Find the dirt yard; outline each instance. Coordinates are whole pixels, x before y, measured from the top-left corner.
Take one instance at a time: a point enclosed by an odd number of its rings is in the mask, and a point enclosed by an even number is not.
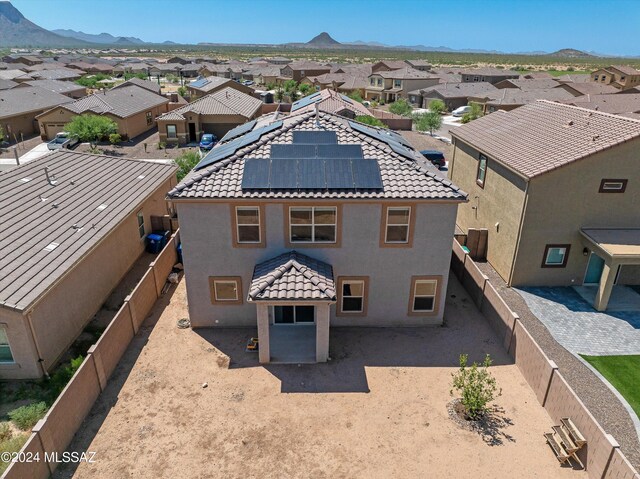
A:
[[[259,366],[255,353],[244,352],[244,343],[257,331],[249,329],[203,330],[177,329],[176,320],[187,316],[184,280],[158,303],[124,357],[69,450],[96,452],[95,463],[59,467],[53,478],[126,478],[137,477],[180,478],[411,478],[415,477],[542,478],[586,479],[586,473],[559,465],[542,436],[553,424],[460,285],[452,277],[448,293],[446,327],[417,329],[333,329],[331,333],[331,360],[328,364]],[[488,352],[494,360],[493,372],[502,391],[489,427],[481,434],[463,429],[447,416],[452,373],[457,369],[458,355],[466,351],[477,362]]]

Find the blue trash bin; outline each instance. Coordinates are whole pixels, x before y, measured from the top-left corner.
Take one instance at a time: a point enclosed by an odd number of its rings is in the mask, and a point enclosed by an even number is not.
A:
[[[180,243],[177,248],[178,261],[181,263],[183,263],[182,256],[182,244]]]
[[[148,234],[147,237],[147,247],[146,245],[147,252],[154,254],[159,254],[162,249],[163,236],[156,234]]]

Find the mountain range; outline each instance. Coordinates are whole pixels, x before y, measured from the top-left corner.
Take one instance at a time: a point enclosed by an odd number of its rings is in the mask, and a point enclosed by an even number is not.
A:
[[[72,38],[89,42],[101,44],[145,44],[146,42],[136,37],[116,37],[108,33],[90,34],[79,31],[75,31],[70,29],[55,29],[50,31],[67,38]]]

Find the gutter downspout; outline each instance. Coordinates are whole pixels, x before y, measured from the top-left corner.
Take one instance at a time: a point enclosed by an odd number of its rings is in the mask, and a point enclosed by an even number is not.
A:
[[[512,287],[512,281],[515,267],[515,263],[517,255],[519,251],[520,243],[522,239],[521,237],[523,226],[525,213],[528,203],[528,190],[530,185],[530,181],[531,180],[527,181],[524,193],[525,196],[523,204],[522,211],[520,217],[520,223],[518,229],[518,233],[516,246],[513,253],[512,262],[507,283],[508,287]]]
[[[43,359],[36,337],[32,322],[31,313],[32,315],[32,310],[27,312],[25,316],[27,319],[27,321],[31,335],[38,357],[38,364],[39,364],[43,374],[48,380],[50,377],[44,365],[45,360]]]

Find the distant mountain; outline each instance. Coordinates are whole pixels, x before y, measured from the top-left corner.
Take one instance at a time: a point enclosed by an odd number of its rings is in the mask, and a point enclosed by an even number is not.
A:
[[[85,46],[90,46],[91,44],[85,41],[77,39],[71,39],[51,32],[35,24],[28,20],[8,1],[0,1],[0,47],[24,47],[37,46],[60,47]]]
[[[116,37],[108,33],[90,34],[79,31],[75,31],[70,29],[55,29],[57,30],[52,30],[52,32],[65,37],[73,38],[89,42],[104,44],[115,44],[127,42],[129,44],[144,44],[144,41],[136,37]]]
[[[312,46],[319,47],[336,46],[340,46],[341,43],[332,38],[328,33],[322,32],[306,43],[307,45]]]
[[[175,42],[171,41],[165,41],[161,44],[166,45],[179,45]]]
[[[565,48],[552,53],[548,54],[550,56],[566,58],[587,58],[595,56],[580,50]]]

